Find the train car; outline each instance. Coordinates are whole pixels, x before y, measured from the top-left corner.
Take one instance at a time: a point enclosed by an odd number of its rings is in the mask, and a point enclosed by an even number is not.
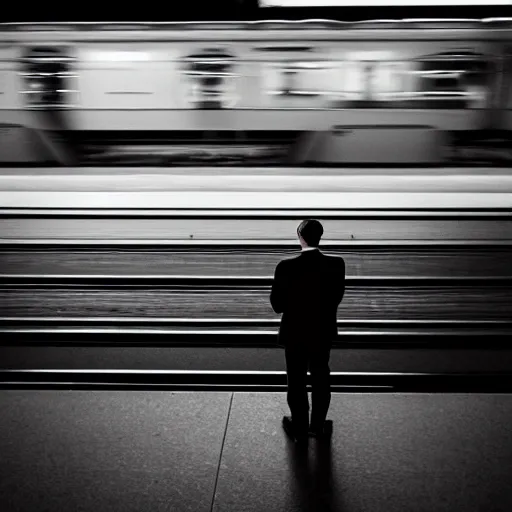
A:
[[[93,166],[258,165],[327,166],[438,165],[488,163],[509,163],[507,131],[512,130],[510,82],[512,46],[512,21],[507,19],[459,20],[409,19],[343,23],[329,20],[233,22],[135,23],[17,23],[0,26],[0,166]]]

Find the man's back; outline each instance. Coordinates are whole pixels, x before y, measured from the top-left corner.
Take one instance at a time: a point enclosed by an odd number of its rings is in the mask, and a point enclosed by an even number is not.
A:
[[[337,309],[344,295],[345,264],[343,258],[325,255],[318,249],[303,251],[299,256],[281,261],[277,266],[270,301],[275,312],[283,314],[279,334],[279,344],[285,346],[289,343],[298,344],[321,341],[330,342],[337,337]]]

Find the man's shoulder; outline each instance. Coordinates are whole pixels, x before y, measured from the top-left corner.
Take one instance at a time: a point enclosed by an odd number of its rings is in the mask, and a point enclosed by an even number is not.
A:
[[[324,252],[320,252],[322,259],[323,264],[328,263],[337,266],[344,266],[345,264],[343,257],[337,255],[333,255],[325,254]],[[286,267],[290,265],[293,265],[300,262],[305,262],[309,260],[301,260],[300,256],[303,253],[299,253],[299,254],[292,256],[284,258],[280,261],[277,266],[282,267]]]
[[[345,264],[343,257],[338,255],[332,255],[323,253],[324,256],[328,262],[333,264],[334,265],[340,265],[340,266]]]
[[[296,255],[284,258],[283,259],[279,261],[278,266],[286,266],[298,260],[300,256],[300,254],[298,254]]]
[[[294,257],[289,257],[281,260],[277,263],[276,268],[276,272],[278,271],[282,274],[285,270],[287,273],[287,269],[290,267],[289,266],[294,259],[297,259]]]

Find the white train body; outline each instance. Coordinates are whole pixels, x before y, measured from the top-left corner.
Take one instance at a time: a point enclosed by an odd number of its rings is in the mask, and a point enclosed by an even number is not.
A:
[[[315,20],[292,22],[125,24],[121,23],[9,24],[0,27],[0,163],[4,165],[115,165],[137,160],[138,165],[173,165],[204,157],[217,161],[301,164],[436,164],[443,163],[456,134],[506,131],[512,129],[511,67],[512,21],[500,20],[419,20],[355,23]]]

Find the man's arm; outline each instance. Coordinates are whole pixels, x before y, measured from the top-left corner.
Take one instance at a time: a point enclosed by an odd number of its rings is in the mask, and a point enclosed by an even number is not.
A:
[[[285,300],[286,300],[283,276],[283,267],[281,261],[276,267],[270,295],[270,302],[273,309],[275,313],[282,313],[285,308]]]
[[[343,258],[339,258],[339,268],[337,269],[336,280],[335,299],[338,307],[343,298],[345,290],[345,264]]]

